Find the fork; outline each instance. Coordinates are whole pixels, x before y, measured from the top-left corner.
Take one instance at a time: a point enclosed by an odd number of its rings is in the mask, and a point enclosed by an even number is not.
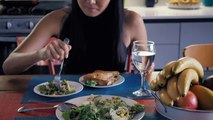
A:
[[[76,105],[71,103],[65,102],[66,103],[62,103],[51,106],[45,107],[27,107],[21,106],[23,107],[18,108],[17,112],[21,113],[34,110],[43,110],[57,108],[62,112],[67,111],[65,110],[69,110],[73,108],[78,107]]]
[[[58,74],[54,76],[54,81],[55,79],[56,85],[59,89],[60,88],[60,84],[61,80],[60,81],[61,77],[61,73],[63,68],[64,60],[64,58],[61,63],[60,68]],[[69,38],[65,38],[63,42],[67,44],[69,44],[69,40],[70,42]]]

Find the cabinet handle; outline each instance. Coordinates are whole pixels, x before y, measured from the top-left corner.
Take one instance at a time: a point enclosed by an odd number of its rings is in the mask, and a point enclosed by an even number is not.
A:
[[[34,23],[31,21],[29,21],[28,24],[28,28],[31,29],[34,27]]]
[[[12,27],[12,23],[8,21],[6,24],[6,29],[11,29]]]

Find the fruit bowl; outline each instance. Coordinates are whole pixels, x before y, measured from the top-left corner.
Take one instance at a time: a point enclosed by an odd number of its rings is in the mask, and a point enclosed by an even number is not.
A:
[[[168,106],[164,104],[163,104],[157,99],[155,99],[155,105],[157,112],[164,116],[164,117],[174,120],[212,120],[213,116],[213,110],[190,110],[177,107],[173,106]]]
[[[201,84],[201,79],[203,79],[205,74],[205,76],[207,76],[206,71],[204,75],[204,70],[200,62],[195,59],[196,58],[188,57],[183,57],[175,61],[172,61],[166,64],[162,70],[157,74],[156,78],[151,80],[150,84],[151,92],[156,99],[155,101],[156,105],[156,111],[160,114],[170,119],[179,120],[213,120],[213,91],[207,87],[203,86],[202,82]],[[199,110],[196,109],[198,108]]]

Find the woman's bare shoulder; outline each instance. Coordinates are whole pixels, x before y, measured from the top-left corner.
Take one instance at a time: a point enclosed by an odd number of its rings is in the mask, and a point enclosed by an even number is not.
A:
[[[140,24],[144,22],[143,21],[142,16],[141,16],[137,13],[133,11],[125,9],[125,24],[130,27],[137,27],[139,23]]]
[[[147,38],[145,25],[143,20],[142,16],[141,16],[137,13],[136,12],[125,9],[125,20],[126,32],[127,30],[130,37],[131,35],[131,41],[138,40],[136,39],[141,39],[146,40]]]
[[[55,10],[51,12],[44,17],[45,20],[56,21],[62,21],[64,18],[65,17],[68,15],[68,8],[63,8],[61,9]]]

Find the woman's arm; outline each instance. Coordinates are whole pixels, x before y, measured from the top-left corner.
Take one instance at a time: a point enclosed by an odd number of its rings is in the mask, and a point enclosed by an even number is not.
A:
[[[36,25],[32,31],[21,43],[8,57],[4,62],[3,65],[3,69],[6,75],[7,74],[15,74],[20,73],[26,70],[32,66],[37,62],[41,60],[45,60],[50,58],[51,54],[50,49],[53,49],[55,45],[60,43],[60,40],[57,40],[49,45],[45,47],[46,43],[47,43],[48,39],[54,35],[58,35],[61,27],[62,19],[65,14],[65,12],[58,10],[49,14],[40,20],[38,24]],[[52,59],[54,58],[56,57],[52,57]]]

